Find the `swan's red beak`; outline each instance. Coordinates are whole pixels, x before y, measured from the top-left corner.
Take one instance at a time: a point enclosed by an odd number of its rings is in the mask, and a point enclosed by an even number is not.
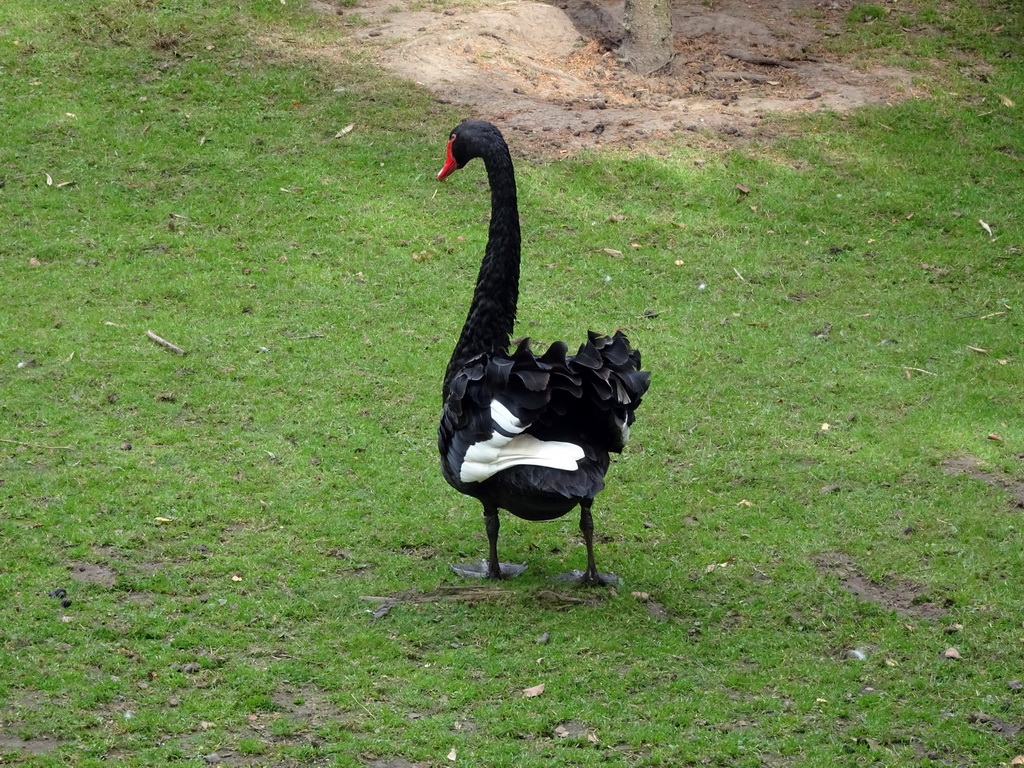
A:
[[[452,144],[454,140],[454,136],[447,142],[446,153],[446,161],[437,176],[438,181],[443,180],[453,172],[459,168],[459,166],[452,153]]]

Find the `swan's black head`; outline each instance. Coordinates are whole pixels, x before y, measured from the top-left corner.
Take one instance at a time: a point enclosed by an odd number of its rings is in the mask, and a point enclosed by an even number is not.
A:
[[[447,144],[445,164],[437,176],[438,180],[442,180],[456,170],[461,168],[474,158],[481,157],[491,150],[504,146],[505,142],[498,128],[488,122],[475,120],[465,120],[453,129]]]

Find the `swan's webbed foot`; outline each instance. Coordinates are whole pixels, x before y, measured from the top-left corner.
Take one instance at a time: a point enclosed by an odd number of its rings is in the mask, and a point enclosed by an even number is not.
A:
[[[571,582],[583,586],[604,586],[613,587],[622,584],[621,579],[612,573],[602,573],[598,572],[595,562],[593,547],[593,523],[591,509],[592,499],[583,499],[581,503],[580,529],[583,536],[587,554],[587,571],[574,570],[570,573],[561,574],[555,579],[564,582]]]
[[[526,563],[498,563],[498,568],[496,573],[492,570],[487,561],[482,560],[477,562],[458,564],[449,564],[450,568],[458,575],[468,578],[480,578],[503,579],[515,578],[523,573],[527,568]]]
[[[505,579],[514,578],[522,574],[527,568],[526,564],[504,563],[499,561],[497,551],[497,544],[500,526],[497,506],[487,501],[483,501],[484,509],[484,517],[489,546],[488,560],[462,564],[449,564],[451,569],[460,576],[471,578]]]
[[[622,584],[622,579],[613,573],[600,573],[596,571],[581,571],[576,569],[571,572],[560,574],[555,577],[555,581],[572,583],[581,586],[591,586],[595,587],[600,586],[614,587]]]

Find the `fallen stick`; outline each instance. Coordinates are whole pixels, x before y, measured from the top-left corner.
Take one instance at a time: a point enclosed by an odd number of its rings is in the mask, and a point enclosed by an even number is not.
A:
[[[766,75],[755,73],[739,71],[713,71],[706,73],[705,77],[712,80],[743,81],[757,83],[762,83],[773,84],[777,82],[774,77]]]
[[[359,599],[378,603],[389,604],[409,603],[414,604],[445,601],[479,601],[498,598],[509,595],[511,591],[507,589],[487,586],[470,586],[466,587],[448,586],[442,586],[432,592],[422,593],[414,590],[400,593],[390,596],[360,596]]]
[[[75,446],[58,446],[44,445],[16,440],[0,438],[0,442],[12,444],[25,447],[48,450],[72,450]]]
[[[798,66],[792,63],[739,50],[726,50],[721,53],[728,57],[751,64],[767,66],[773,66],[794,69]]]
[[[152,330],[147,330],[146,335],[156,343],[174,352],[179,355],[185,355],[187,351],[155,334]]]

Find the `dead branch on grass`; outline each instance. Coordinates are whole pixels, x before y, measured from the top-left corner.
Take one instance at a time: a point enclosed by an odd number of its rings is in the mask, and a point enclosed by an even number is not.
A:
[[[156,343],[174,352],[179,355],[183,355],[187,354],[185,350],[159,336],[151,330],[147,330],[146,335]]]
[[[75,446],[52,446],[26,442],[17,440],[0,438],[0,442],[31,448],[47,450],[72,450]]]

